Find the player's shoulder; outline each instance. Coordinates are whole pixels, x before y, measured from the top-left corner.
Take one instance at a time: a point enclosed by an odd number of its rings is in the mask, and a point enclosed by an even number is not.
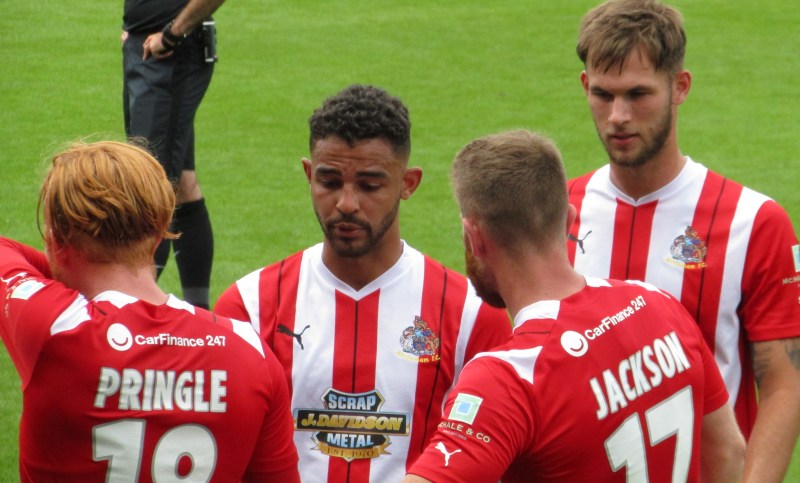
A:
[[[550,335],[549,331],[530,333],[531,327],[528,327],[520,333],[516,332],[510,340],[488,351],[478,353],[466,364],[464,371],[495,376],[502,370],[515,374],[517,378],[533,385],[534,371],[537,362],[542,355]]]
[[[766,208],[769,211],[780,212],[784,210],[769,196],[753,188],[731,178],[727,177],[716,171],[699,165],[701,167],[707,170],[707,177],[712,180],[716,179],[716,183],[707,183],[717,185],[720,192],[727,190],[741,193],[739,196],[739,205],[746,205],[752,207]]]
[[[419,251],[406,243],[404,248],[404,252],[403,256],[410,260],[423,263],[425,271],[428,275],[440,276],[444,276],[456,283],[467,283],[467,277],[451,268],[447,267],[444,263],[425,253]]]
[[[569,187],[574,185],[579,182],[587,180],[594,176],[601,168],[597,168],[592,170],[591,170],[582,174],[572,177],[567,180],[567,186]]]
[[[604,166],[585,173],[568,179],[566,184],[568,192],[571,196],[577,195],[585,191],[587,185],[591,179],[600,174],[605,170],[607,165]]]
[[[590,288],[598,291],[601,295],[599,299],[610,303],[614,303],[619,300],[628,301],[628,300],[645,299],[650,303],[662,304],[669,306],[682,306],[678,299],[667,291],[662,289],[651,283],[639,280],[632,279],[628,280],[608,279],[603,279],[586,277],[587,283]],[[634,301],[630,303],[635,305]]]
[[[315,247],[311,247],[311,248],[295,253],[277,261],[268,264],[252,271],[239,279],[241,280],[251,278],[259,278],[279,275],[294,265],[300,263],[305,254]]]
[[[258,334],[250,323],[233,319],[209,312],[203,311],[208,314],[212,323],[234,334],[239,339],[254,349],[263,359],[265,356],[264,347]]]

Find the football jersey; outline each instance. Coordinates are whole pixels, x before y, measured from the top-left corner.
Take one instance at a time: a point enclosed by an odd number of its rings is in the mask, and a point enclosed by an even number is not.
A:
[[[524,308],[515,318],[514,335],[509,343],[477,356],[467,364],[457,384],[448,397],[442,422],[427,449],[409,471],[434,481],[471,482],[507,482],[596,481],[613,482],[648,481],[699,481],[700,434],[703,416],[722,407],[728,398],[720,373],[693,320],[676,299],[648,284],[587,278],[586,288],[561,301],[542,301]]]
[[[720,368],[742,431],[747,438],[755,421],[757,406],[751,353],[747,343],[800,336],[800,247],[787,213],[771,199],[715,173],[688,158],[685,167],[672,182],[650,195],[634,200],[619,191],[610,181],[608,166],[568,182],[570,201],[579,211],[568,245],[570,258],[578,272],[595,277],[644,280],[666,290],[679,299],[697,322]]]
[[[0,237],[0,333],[21,378],[23,411],[20,426],[20,475],[23,482],[175,481],[179,478],[194,481],[237,482],[246,474],[256,476],[284,474],[297,479],[297,457],[292,438],[292,422],[286,383],[274,354],[264,348],[251,326],[200,310],[171,296],[165,305],[153,305],[116,291],[102,292],[91,300],[44,275],[49,273],[44,254]]]
[[[241,278],[220,297],[214,311],[226,316],[250,321],[283,365],[290,386],[301,477],[304,482],[379,482],[400,481],[406,473],[407,465],[421,452],[440,419],[443,402],[466,361],[475,354],[507,341],[512,328],[507,312],[484,305],[466,279],[405,244],[402,254],[395,265],[360,290],[355,290],[336,278],[322,262],[322,243]]]

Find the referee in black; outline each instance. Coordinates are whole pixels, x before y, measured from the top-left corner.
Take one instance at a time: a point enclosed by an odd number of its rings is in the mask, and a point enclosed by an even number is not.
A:
[[[123,102],[125,129],[128,137],[144,140],[177,188],[177,206],[172,230],[181,233],[180,238],[171,242],[165,239],[156,251],[155,260],[157,275],[161,273],[169,257],[172,242],[184,299],[197,306],[208,308],[210,279],[213,256],[213,235],[208,212],[195,174],[194,116],[211,80],[216,59],[215,26],[210,16],[225,0],[125,0],[123,22]]]

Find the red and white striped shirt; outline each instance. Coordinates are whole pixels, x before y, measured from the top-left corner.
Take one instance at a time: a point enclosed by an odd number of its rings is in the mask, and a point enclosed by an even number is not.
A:
[[[628,197],[611,183],[609,165],[568,182],[570,201],[579,211],[568,245],[570,258],[578,272],[595,277],[644,280],[668,291],[677,297],[697,321],[722,373],[741,428],[747,438],[754,424],[757,410],[752,358],[746,343],[800,336],[800,253],[797,238],[786,212],[772,199],[725,178],[688,158],[679,176],[663,188],[637,200]]]
[[[445,395],[453,386],[464,364],[474,355],[508,340],[512,328],[506,312],[482,303],[465,277],[444,267],[406,244],[398,263],[359,291],[338,280],[322,263],[322,244],[318,244],[282,261],[244,276],[226,291],[216,303],[215,313],[250,321],[270,348],[271,346],[284,367],[290,385],[295,422],[295,441],[299,454],[302,481],[363,482],[401,481],[408,465],[419,455],[439,422]]]
[[[22,381],[23,407],[20,429],[20,480],[26,482],[175,481],[179,480],[223,482],[239,481],[245,476],[297,481],[297,455],[292,439],[292,426],[287,389],[278,362],[270,351],[265,349],[250,324],[219,317],[170,296],[167,304],[153,305],[117,291],[106,291],[90,299],[45,276],[50,273],[43,253],[0,237],[0,333]]]

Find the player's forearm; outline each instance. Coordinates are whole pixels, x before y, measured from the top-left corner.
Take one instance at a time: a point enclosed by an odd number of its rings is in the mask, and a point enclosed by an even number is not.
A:
[[[409,474],[407,474],[402,482],[403,483],[433,483],[429,480],[424,478],[417,475]]]
[[[798,425],[800,418],[800,395],[796,390],[786,389],[760,398],[757,420],[747,446],[745,462],[744,481],[761,483],[774,482],[778,483],[782,482],[792,457],[799,430]]]
[[[174,35],[179,36],[187,35],[190,32],[203,20],[212,14],[225,0],[190,0],[186,6],[174,20],[171,27],[171,31]]]
[[[45,254],[36,249],[7,238],[0,237],[0,251],[3,255],[2,257],[4,262],[10,262],[12,258],[24,260],[24,263],[28,265],[40,274],[48,278],[51,277],[49,263]]]
[[[724,483],[741,481],[743,472],[745,449],[745,442],[737,424],[733,411],[729,404],[725,404],[723,407],[703,417],[700,462],[701,460],[701,480],[705,483]]]
[[[744,481],[753,482],[781,482],[787,470],[800,430],[800,338],[793,338],[753,343],[752,347],[754,359],[754,369],[759,391],[759,405],[757,419],[749,439],[746,454]]]

